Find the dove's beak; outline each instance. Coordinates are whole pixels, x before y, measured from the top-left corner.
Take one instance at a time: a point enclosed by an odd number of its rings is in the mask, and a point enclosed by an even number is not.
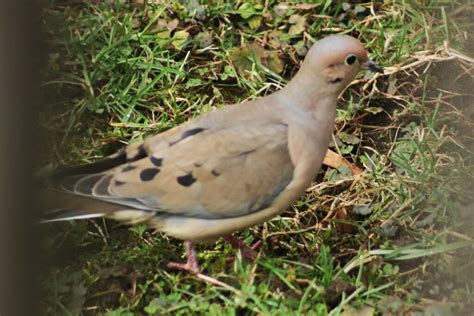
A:
[[[363,68],[367,69],[373,72],[382,73],[382,74],[384,73],[384,69],[376,63],[370,60],[366,61],[368,62],[362,63]]]

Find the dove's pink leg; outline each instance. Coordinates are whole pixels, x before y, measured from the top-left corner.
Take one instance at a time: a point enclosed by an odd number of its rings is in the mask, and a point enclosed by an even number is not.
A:
[[[200,271],[199,266],[194,247],[194,242],[189,240],[188,240],[184,242],[184,245],[187,258],[187,262],[185,264],[181,263],[170,262],[167,264],[168,268],[176,269],[180,270],[184,270],[190,273],[191,274],[198,274]]]
[[[226,241],[235,249],[237,249],[241,251],[243,257],[251,261],[255,260],[257,256],[257,250],[261,247],[262,243],[260,240],[250,247],[246,245],[243,241],[231,235],[222,238]]]

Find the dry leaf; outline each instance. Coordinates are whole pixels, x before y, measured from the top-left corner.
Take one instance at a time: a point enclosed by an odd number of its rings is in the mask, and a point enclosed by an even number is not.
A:
[[[311,10],[320,5],[318,4],[312,4],[308,3],[304,3],[302,4],[298,4],[294,7],[297,9],[302,10]]]
[[[167,29],[167,26],[168,22],[166,20],[162,19],[158,19],[156,23],[152,26],[150,30],[154,32],[157,31]]]
[[[179,23],[179,20],[177,19],[176,19],[172,20],[173,21],[168,22],[166,26],[169,31],[171,32],[176,29]]]
[[[344,223],[340,223],[336,222],[335,225],[336,229],[340,232],[346,233],[350,233],[353,232],[354,228],[354,226],[350,224]],[[345,211],[344,207],[337,207],[336,210],[335,217],[336,219],[347,220],[348,218],[347,212]]]
[[[283,61],[279,58],[278,52],[270,52],[266,51],[266,55],[263,60],[263,62],[269,69],[278,74],[282,73],[284,69],[284,65]]]
[[[352,172],[355,176],[355,174],[359,174],[363,172],[363,170],[354,165],[338,154],[333,151],[328,149],[328,150],[324,159],[323,164],[324,164],[335,169],[340,168],[338,167],[344,166],[348,167]]]
[[[339,138],[343,143],[348,144],[353,144],[351,145],[359,144],[361,141],[361,139],[356,136],[349,134],[345,132],[339,132],[338,135]]]
[[[136,17],[133,17],[131,23],[132,28],[136,28],[140,27],[141,23],[141,19]]]
[[[233,49],[231,53],[230,57],[237,71],[241,76],[248,77],[248,71],[252,70],[254,62],[261,63],[261,61],[264,49],[258,45],[254,43],[250,43],[249,45]]]
[[[287,33],[280,30],[274,30],[269,33],[268,34],[268,45],[273,48],[280,48],[287,47],[291,39],[291,36],[287,34]]]
[[[283,17],[288,10],[289,9],[289,5],[286,3],[280,3],[274,7],[274,11],[277,16]]]
[[[175,48],[180,50],[180,49],[184,48],[184,46],[187,41],[189,37],[189,33],[187,31],[183,30],[175,32],[175,33],[173,37],[172,44]]]
[[[289,23],[293,25],[290,28],[288,33],[291,35],[296,35],[300,34],[305,30],[306,26],[306,21],[305,17],[299,15],[293,14],[295,15],[291,15],[289,19]]]
[[[254,69],[254,63],[260,64],[266,67],[272,71],[276,73],[282,73],[284,66],[283,61],[279,57],[277,51],[268,51],[263,48],[255,43],[251,43],[246,46],[241,47],[233,50],[231,54],[231,59],[240,76],[249,77],[249,72]]]

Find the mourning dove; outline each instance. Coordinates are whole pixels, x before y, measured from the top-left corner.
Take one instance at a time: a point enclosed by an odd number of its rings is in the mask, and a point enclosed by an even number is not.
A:
[[[171,263],[169,267],[180,268],[196,274],[199,270],[193,247],[194,242],[214,240],[224,236],[237,248],[244,244],[229,236],[236,231],[262,223],[279,214],[302,195],[318,173],[329,143],[334,126],[337,97],[363,67],[380,73],[383,69],[369,60],[362,44],[354,37],[335,35],[316,42],[309,51],[300,69],[291,81],[280,91],[258,99],[228,106],[202,115],[172,129],[133,144],[105,160],[71,169],[54,177],[51,182],[52,188],[64,193],[49,199],[57,205],[46,215],[45,221],[106,217],[131,224],[142,223],[176,238],[184,240],[188,260],[186,264]]]

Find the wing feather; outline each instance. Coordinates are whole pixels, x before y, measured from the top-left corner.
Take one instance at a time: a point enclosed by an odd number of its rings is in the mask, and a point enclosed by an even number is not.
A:
[[[128,158],[123,163],[98,173],[65,177],[58,187],[68,192],[134,208],[200,218],[226,218],[244,215],[268,207],[292,179],[294,168],[288,150],[288,131],[286,125],[277,123],[267,124],[256,123],[237,126],[215,128],[181,125],[178,131],[173,130],[161,134],[160,138],[154,138],[152,143],[140,143],[132,146],[125,151]]]

